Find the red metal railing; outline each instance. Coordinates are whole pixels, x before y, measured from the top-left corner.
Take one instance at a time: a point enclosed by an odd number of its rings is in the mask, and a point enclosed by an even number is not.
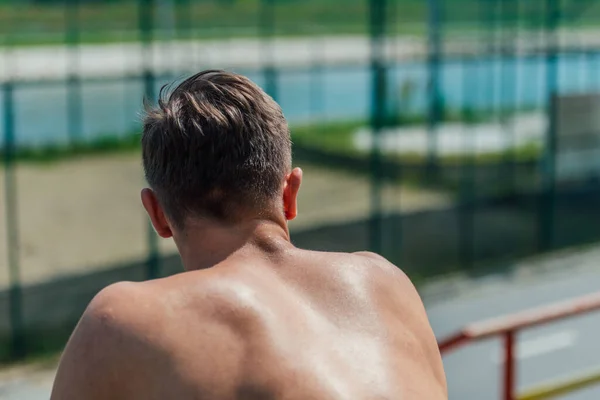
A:
[[[443,354],[467,343],[481,340],[495,336],[502,335],[504,340],[504,344],[503,393],[503,400],[517,400],[516,385],[516,369],[514,357],[516,332],[523,329],[548,323],[560,319],[571,317],[600,309],[600,293],[593,294],[574,299],[486,321],[475,323],[467,326],[459,332],[439,342],[439,349]]]

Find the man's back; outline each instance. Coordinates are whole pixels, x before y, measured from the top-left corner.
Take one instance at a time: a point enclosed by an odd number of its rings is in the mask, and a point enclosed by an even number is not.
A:
[[[446,399],[445,380],[437,346],[419,297],[409,280],[398,270],[382,258],[369,254],[346,254],[310,252],[292,248],[272,259],[252,258],[242,261],[225,261],[208,270],[188,272],[165,279],[138,284],[117,285],[107,289],[92,302],[70,344],[77,351],[67,351],[56,381],[68,382],[69,387],[56,386],[53,399],[77,399],[85,392],[87,399],[387,399]],[[70,374],[69,379],[59,379],[61,373]]]
[[[298,195],[303,177],[301,168],[292,168],[291,138],[288,124],[279,105],[248,78],[230,72],[210,70],[195,74],[161,95],[157,106],[148,108],[144,118],[142,138],[142,160],[149,187],[142,190],[141,199],[156,233],[164,239],[174,239],[186,273],[150,282],[117,284],[101,292],[90,304],[68,344],[55,381],[52,400],[253,399],[444,399],[446,388],[440,355],[422,304],[411,282],[396,268],[378,256],[310,252],[296,249],[291,242],[288,222],[298,215]]]

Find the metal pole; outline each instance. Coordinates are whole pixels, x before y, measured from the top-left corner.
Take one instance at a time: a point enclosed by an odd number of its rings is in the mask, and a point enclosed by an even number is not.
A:
[[[264,68],[263,72],[265,81],[265,90],[276,102],[278,97],[277,70],[275,66],[274,43],[273,41],[275,33],[275,20],[276,16],[275,11],[275,0],[260,0],[259,25],[259,29],[262,41],[262,46],[264,62]]]
[[[441,117],[442,109],[442,99],[440,91],[440,68],[442,52],[441,33],[441,11],[440,0],[427,0],[429,13],[428,44],[428,71],[429,75],[428,82],[429,97],[428,114],[428,144],[427,167],[428,173],[431,177],[437,158],[437,127]]]
[[[322,41],[320,38],[315,38],[314,41],[315,45],[315,49],[312,53],[314,57],[310,71],[310,102],[311,118],[319,117],[326,119],[327,115],[320,115],[324,110],[324,70],[321,58],[323,56],[324,52]]]
[[[153,65],[153,29],[155,0],[139,0],[139,26],[142,42],[143,68],[144,92],[146,98],[154,100],[155,96],[155,79]],[[158,245],[158,237],[149,220],[147,226],[148,242],[149,250],[146,275],[148,279],[153,279],[159,277],[160,273],[160,265]]]
[[[466,134],[464,146],[465,154],[462,164],[461,194],[460,192],[461,203],[459,209],[459,233],[458,237],[459,255],[459,261],[461,265],[468,269],[473,268],[474,222],[474,214],[475,178],[474,174],[475,168],[475,150],[473,147],[474,140]],[[477,92],[477,80],[466,74],[469,65],[478,66],[476,61],[471,63],[467,58],[463,58],[462,88],[463,104],[463,120],[466,121],[469,117],[465,99],[468,92]]]
[[[10,74],[14,68],[12,55],[10,51],[13,45],[12,36],[9,31],[6,36],[5,70],[7,74],[6,79],[2,86],[4,94],[4,152],[5,194],[5,204],[9,277],[9,310],[11,337],[11,356],[14,360],[26,356],[26,346],[24,334],[20,256],[20,241],[18,215],[17,180],[15,168],[16,138],[14,88],[14,83]],[[18,14],[13,11],[11,17],[15,20]],[[14,7],[16,1],[10,3]]]
[[[499,99],[499,118],[507,143],[506,150],[503,157],[501,177],[504,186],[505,182],[508,194],[514,194],[516,187],[514,170],[515,168],[515,155],[516,139],[514,122],[509,124],[509,115],[515,116],[515,110],[510,108],[511,101],[514,96],[512,91],[516,92],[516,87],[509,82],[510,76],[509,62],[513,62],[515,66],[513,70],[513,79],[515,84],[517,84],[518,65],[516,51],[516,39],[513,31],[509,25],[515,21],[510,20],[510,11],[515,11],[511,6],[515,5],[518,9],[518,0],[495,0],[498,8],[499,32],[498,58],[499,64],[499,80],[500,82],[498,95]]]
[[[372,93],[371,104],[371,115],[372,145],[370,158],[371,186],[371,214],[369,228],[369,247],[373,252],[382,253],[382,159],[380,141],[381,130],[385,125],[385,120],[387,108],[387,93],[386,89],[387,69],[385,57],[386,10],[387,0],[370,0],[371,64]]]
[[[14,101],[14,86],[12,82],[6,81],[3,86],[4,92],[4,129],[5,133],[4,146],[5,188],[6,213],[8,240],[7,245],[9,269],[9,294],[12,352],[12,358],[22,358],[26,352],[23,327],[22,292],[19,250],[19,234],[17,188],[17,180],[14,165],[14,159],[16,147],[15,140]]]
[[[474,137],[467,137],[465,141],[465,149],[467,154],[463,162],[462,176],[461,199],[459,225],[459,261],[466,269],[471,269],[475,266],[476,250],[475,236],[476,238],[475,215],[477,208],[477,143]],[[489,93],[479,91],[485,89],[486,69],[490,66],[487,56],[489,52],[488,47],[487,37],[482,35],[477,57],[466,61],[467,66],[470,61],[475,68],[471,76],[463,76],[463,93],[477,93],[476,101],[471,110],[464,109],[464,119],[473,118],[467,112],[478,113],[477,105],[485,105]],[[477,4],[477,12],[482,25],[482,31],[488,27],[487,0],[479,0]],[[479,85],[480,81],[484,84]]]
[[[80,0],[66,0],[66,22],[67,26],[66,39],[69,51],[69,60],[67,76],[67,109],[68,135],[70,144],[76,144],[81,141],[82,133],[82,115],[83,111],[82,104],[82,94],[81,81],[79,73],[80,65],[79,49],[80,37],[80,26],[79,22]]]
[[[554,233],[556,182],[557,129],[556,113],[558,89],[558,38],[557,26],[560,16],[559,0],[546,0],[546,68],[547,106],[548,129],[547,134],[547,149],[544,157],[545,167],[543,174],[543,183],[539,221],[540,251],[546,251],[552,249],[554,244]]]
[[[154,14],[155,0],[139,0],[139,27],[141,36],[142,46],[143,69],[144,87],[145,96],[151,99],[154,99],[155,93],[154,84],[155,86],[155,81],[153,65],[153,44]]]
[[[515,335],[513,331],[507,331],[504,336],[504,347],[505,351],[504,368],[503,372],[504,376],[503,394],[502,399],[505,400],[516,400],[516,395],[515,391],[516,385],[516,369],[514,357],[515,343]]]
[[[187,65],[195,69],[194,62],[195,61],[194,54],[194,48],[192,28],[193,27],[192,12],[192,4],[191,0],[175,0],[175,6],[176,10],[175,15],[179,17],[175,19],[175,26],[178,40],[189,40],[189,49],[186,45],[187,53],[184,57],[184,63],[180,67]]]
[[[176,19],[174,9],[174,0],[158,0],[158,14],[156,19],[156,23],[153,24],[153,27],[158,27],[159,32],[161,33],[161,37],[169,41],[173,40],[177,36],[176,25]]]
[[[520,90],[519,67],[521,63],[519,54],[520,26],[520,0],[511,0],[511,7],[507,10],[508,14],[514,16],[514,25],[511,36],[512,44],[512,60],[514,64],[513,72],[514,74],[512,87],[514,92],[512,93],[514,102],[510,112],[513,118],[510,124],[509,130],[511,138],[510,143],[512,150],[509,157],[509,170],[510,188],[511,194],[516,194],[518,189],[517,160],[517,154],[516,150],[517,142],[516,121],[513,119],[517,117],[519,110],[519,96]]]
[[[488,94],[490,101],[490,109],[493,121],[494,119],[495,122],[498,115],[497,102],[498,88],[496,87],[499,81],[499,76],[496,76],[496,63],[500,63],[500,58],[498,42],[498,25],[496,9],[496,0],[486,0],[487,10],[487,22],[485,26],[488,28],[488,54],[486,54],[490,63],[490,78],[492,81],[490,87],[490,91]]]
[[[504,139],[508,142],[510,138],[510,134],[507,125],[507,107],[504,100],[507,96],[507,92],[509,88],[507,76],[508,69],[505,64],[509,55],[508,48],[508,34],[506,14],[506,4],[514,0],[495,0],[493,13],[495,22],[494,27],[495,27],[494,38],[496,59],[498,63],[498,72],[497,99],[496,103],[498,115],[498,120],[503,130]],[[500,176],[503,183],[506,182],[507,173],[506,172],[506,166],[510,164],[510,155],[504,154],[504,164],[501,168]],[[506,153],[510,153],[508,150]]]

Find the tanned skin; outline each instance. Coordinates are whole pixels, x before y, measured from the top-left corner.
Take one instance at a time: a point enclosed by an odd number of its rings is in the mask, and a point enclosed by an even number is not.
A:
[[[412,283],[398,268],[379,256],[371,253],[344,254],[309,251],[295,248],[290,241],[287,221],[297,217],[296,201],[303,171],[295,168],[282,183],[283,214],[276,206],[271,214],[251,215],[236,225],[225,225],[209,219],[190,220],[182,232],[173,227],[150,188],[142,191],[142,201],[158,234],[165,238],[174,237],[186,271],[171,277],[139,283],[119,283],[102,290],[89,305],[68,343],[60,363],[51,400],[266,399],[330,400],[371,399],[433,400],[447,399],[446,383],[440,354],[422,302]]]

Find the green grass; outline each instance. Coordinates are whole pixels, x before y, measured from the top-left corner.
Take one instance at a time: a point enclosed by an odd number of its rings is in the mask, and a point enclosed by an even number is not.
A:
[[[477,193],[483,196],[500,195],[514,190],[514,177],[516,164],[528,165],[541,159],[542,147],[533,144],[506,151],[489,152],[472,155],[442,155],[435,158],[432,166],[426,154],[420,153],[384,153],[383,160],[389,165],[386,172],[382,172],[386,181],[414,187],[434,187],[445,190],[458,196],[465,190],[465,170],[469,165],[473,172],[473,179],[478,187]],[[315,162],[332,168],[345,169],[361,174],[369,174],[373,171],[369,165],[370,152],[366,150],[358,150],[353,145],[353,136],[358,128],[368,126],[367,121],[358,120],[325,124],[292,127],[292,138],[295,145],[305,149],[301,162]],[[532,185],[536,185],[537,168],[519,169],[519,183],[529,181]],[[405,125],[414,124],[423,125],[424,117],[414,116],[403,120]],[[496,171],[492,180],[481,181],[481,174],[490,169]],[[460,120],[458,115],[450,113],[446,116],[445,121]],[[346,156],[333,162],[328,159],[327,153],[331,156]],[[485,120],[485,114],[475,115],[473,121]],[[322,155],[315,155],[306,150],[317,150]],[[388,169],[399,168],[400,173]]]
[[[135,132],[122,135],[104,135],[92,141],[70,144],[17,148],[13,158],[19,162],[36,163],[48,163],[62,160],[68,158],[139,151],[140,139],[140,133]],[[325,123],[298,124],[291,126],[292,140],[295,145],[307,148],[314,148],[327,152],[357,157],[368,157],[368,151],[362,151],[355,148],[353,142],[353,136],[359,128],[368,126],[368,120],[350,120]],[[464,156],[452,155],[440,157],[440,161],[444,164],[459,164],[469,160],[480,163],[495,162],[510,159],[517,161],[527,161],[539,158],[541,149],[533,144],[513,150],[479,154],[472,160]],[[406,115],[408,116],[390,118],[388,122],[389,126],[398,126],[421,125],[426,123],[426,117],[422,115]],[[425,155],[421,154],[403,153],[399,155],[385,155],[388,159],[417,164],[426,162]],[[457,112],[451,111],[446,113],[442,122],[456,122],[463,121],[465,112]],[[484,121],[490,118],[490,113],[469,113],[469,124]],[[4,161],[4,151],[0,155],[0,161]]]
[[[0,36],[16,44],[61,43],[66,42],[68,38],[86,43],[140,40],[140,13],[138,2],[125,0],[111,4],[103,3],[82,3],[77,12],[73,11],[70,18],[62,4],[29,4],[9,5],[0,3]],[[154,12],[162,17],[156,20],[154,38],[158,40],[170,39],[174,36],[178,38],[213,38],[258,36],[263,34],[261,0],[227,1],[174,1],[172,12],[157,5]],[[366,2],[357,0],[332,1],[328,0],[305,0],[301,1],[277,1],[273,14],[275,19],[272,31],[276,36],[326,34],[366,33],[367,29],[367,11]],[[78,37],[71,35],[78,30]],[[343,4],[343,12],[339,11]]]
[[[66,8],[63,1],[47,1],[43,3],[20,2],[0,0],[0,42],[10,42],[17,45],[62,43],[70,41],[89,43],[132,41],[140,39],[140,2],[131,0],[92,2],[80,1],[78,8]],[[153,13],[161,17],[156,19],[154,37],[158,40],[196,38],[214,38],[259,36],[265,32],[266,21],[262,0],[172,0],[173,8],[164,8],[157,0]],[[272,33],[277,36],[304,36],[330,34],[366,34],[369,30],[369,3],[364,0],[274,0]],[[454,0],[443,11],[443,34],[486,29],[493,21],[485,19],[493,17],[497,25],[509,29],[518,25],[522,29],[538,29],[544,25],[545,0],[519,1],[519,10],[511,9],[508,4],[502,15],[499,10],[482,9],[482,4],[494,4],[481,0]],[[387,21],[387,31],[391,34],[423,35],[427,32],[428,10],[426,0],[388,0]],[[593,25],[600,21],[600,6],[595,2],[580,0],[563,0],[562,25],[573,28]]]
[[[104,136],[92,141],[73,144],[55,145],[49,145],[33,147],[27,147],[17,148],[13,157],[18,162],[42,164],[55,162],[71,158],[85,157],[97,155],[121,153],[138,151],[140,143],[140,135],[136,133],[119,136]],[[5,152],[0,154],[0,161],[5,161]]]
[[[368,126],[368,120],[356,120],[348,121],[296,126],[291,128],[293,142],[298,145],[311,148],[316,148],[327,151],[360,157],[366,156],[368,152],[357,150],[353,144],[353,135],[359,128]],[[528,145],[512,150],[484,153],[477,154],[473,160],[459,155],[447,155],[439,158],[445,164],[459,164],[469,160],[481,163],[494,162],[510,159],[517,161],[527,161],[536,159],[540,157],[541,149],[535,145]],[[388,124],[393,127],[399,126],[422,125],[426,123],[426,117],[422,115],[411,115],[402,117],[391,118]],[[403,153],[399,155],[385,155],[389,158],[410,163],[422,163],[426,161],[424,153]],[[465,112],[457,112],[449,111],[443,118],[442,122],[464,122]],[[491,117],[491,113],[479,113],[469,112],[468,123],[479,123],[487,120]]]
[[[309,147],[317,147],[326,150],[347,154],[360,154],[354,147],[352,141],[352,136],[357,129],[365,125],[365,121],[359,120],[355,121],[335,122],[320,124],[299,125],[298,127],[291,126],[292,139],[294,144]]]

